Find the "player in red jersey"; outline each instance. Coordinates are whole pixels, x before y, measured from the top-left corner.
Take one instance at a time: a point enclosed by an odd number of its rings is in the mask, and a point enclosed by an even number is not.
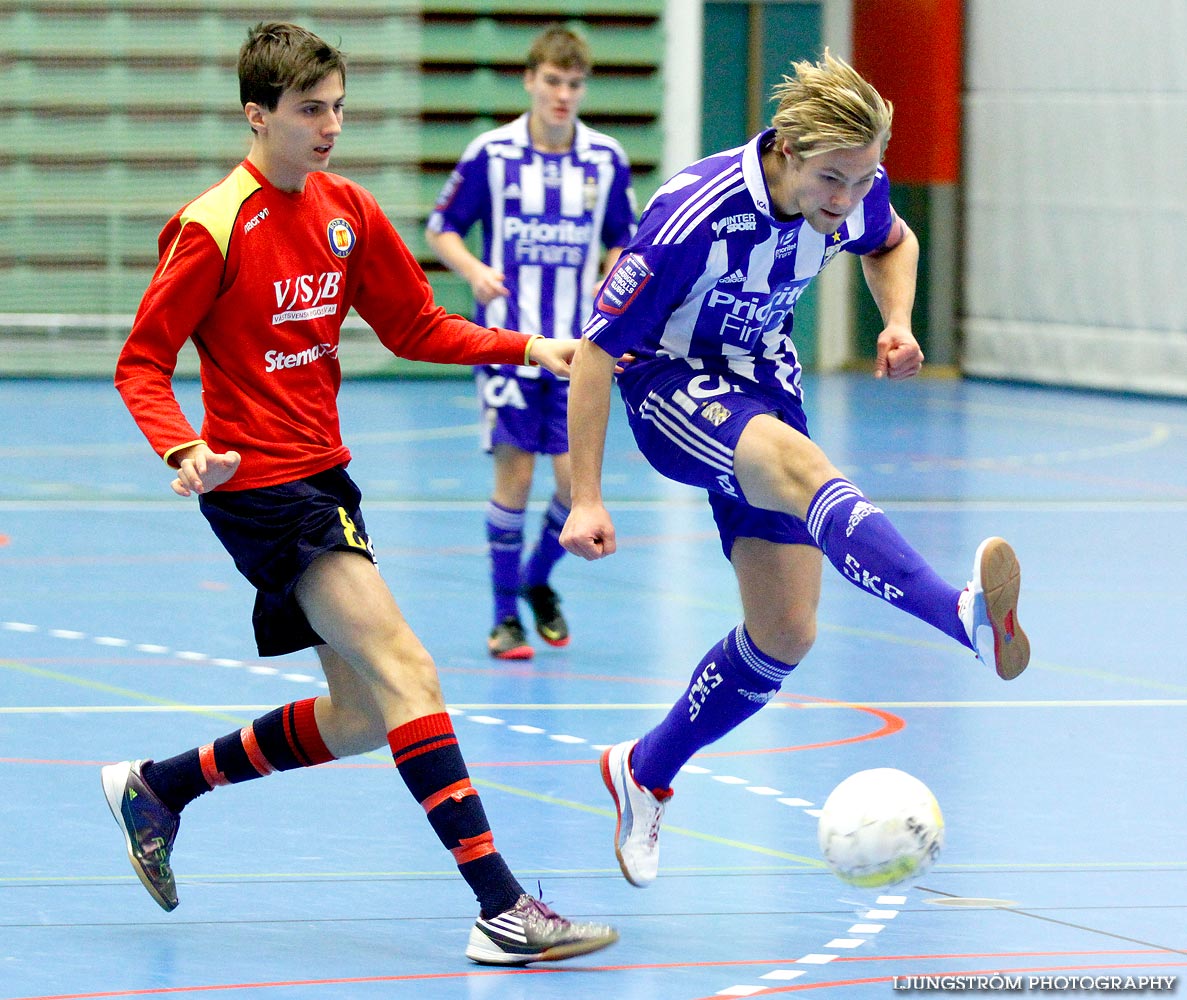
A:
[[[350,456],[340,437],[336,397],[342,376],[337,357],[341,323],[352,306],[393,353],[412,359],[470,364],[530,362],[564,376],[574,345],[475,324],[435,306],[425,276],[368,191],[325,170],[344,121],[345,65],[341,52],[297,25],[269,22],[252,27],[239,55],[240,97],[253,136],[249,153],[229,176],[175,214],[160,235],[160,260],[117,364],[115,385],[152,446],[177,473],[171,488],[182,497],[197,494],[200,509],[257,593],[253,621],[261,656],[314,647],[325,673],[330,695],[285,705],[232,733],[168,759],[127,761],[102,768],[103,788],[141,882],[166,911],[178,905],[170,858],[183,807],[214,787],[389,746],[400,774],[480,902],[465,954],[476,962],[509,965],[562,959],[604,948],[618,938],[608,925],[569,922],[523,891],[498,850],[460,752],[432,658],[409,626],[377,569],[359,505],[360,493],[344,470]],[[171,383],[178,352],[188,338],[200,352],[204,413],[201,433],[195,432],[178,405]]]

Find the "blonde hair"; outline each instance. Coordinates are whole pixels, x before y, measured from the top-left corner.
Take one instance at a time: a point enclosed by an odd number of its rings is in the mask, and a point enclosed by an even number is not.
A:
[[[777,141],[787,143],[792,151],[803,159],[839,149],[861,148],[877,141],[883,153],[890,138],[893,107],[848,63],[831,55],[826,47],[820,62],[801,61],[792,63],[795,76],[783,76],[783,82],[773,87],[771,100],[778,102],[771,124],[776,130]]]

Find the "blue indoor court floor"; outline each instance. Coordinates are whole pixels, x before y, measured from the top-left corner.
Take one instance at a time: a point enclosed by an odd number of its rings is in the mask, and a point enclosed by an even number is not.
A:
[[[853,587],[826,565],[817,645],[774,702],[681,773],[663,830],[661,877],[644,891],[623,881],[613,854],[614,811],[595,764],[602,746],[643,734],[681,693],[695,663],[740,617],[736,588],[702,497],[656,476],[634,451],[616,399],[605,482],[621,549],[598,564],[565,559],[554,576],[575,638],[519,665],[492,662],[484,651],[489,612],[482,512],[492,473],[477,445],[477,413],[468,381],[347,381],[341,396],[344,430],[382,570],[407,616],[436,658],[455,726],[502,851],[523,882],[567,916],[614,923],[622,938],[612,949],[566,963],[508,970],[473,966],[462,955],[477,906],[384,752],[215,791],[187,807],[174,855],[182,905],[167,915],[138,884],[100,789],[99,766],[119,759],[168,756],[222,735],[279,705],[325,691],[311,651],[266,661],[256,656],[250,630],[251,593],[191,502],[180,499],[107,382],[0,381],[0,1000],[193,996],[209,1000],[677,1000],[807,993],[844,1000],[887,997],[919,975],[995,973],[1038,993],[1044,978],[1177,977],[1187,976],[1187,558],[1187,406],[1182,402],[937,378],[898,384],[842,374],[805,378],[813,436],[947,579],[963,584],[979,540],[998,533],[1014,544],[1024,569],[1020,618],[1032,640],[1032,666],[1019,680],[1004,684],[954,642]],[[904,768],[929,784],[944,810],[948,838],[938,865],[918,884],[881,893],[845,887],[819,861],[814,811],[843,776],[874,765]],[[549,491],[542,466],[529,522],[533,534]],[[178,392],[196,417],[199,391],[187,381]]]

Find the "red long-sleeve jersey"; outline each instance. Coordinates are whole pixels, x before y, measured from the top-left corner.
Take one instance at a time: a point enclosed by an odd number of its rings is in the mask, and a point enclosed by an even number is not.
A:
[[[166,225],[159,238],[160,259],[117,363],[115,385],[140,428],[165,462],[179,449],[203,440],[214,452],[238,451],[243,462],[224,489],[247,489],[292,481],[349,461],[349,451],[342,442],[336,401],[342,375],[337,357],[341,324],[352,306],[393,354],[409,359],[462,364],[523,363],[527,336],[514,331],[480,327],[435,305],[425,275],[371,194],[353,182],[331,173],[310,173],[302,193],[281,192],[246,160],[225,179],[180,210]],[[178,352],[189,337],[199,350],[204,412],[201,434],[194,432],[171,388]]]

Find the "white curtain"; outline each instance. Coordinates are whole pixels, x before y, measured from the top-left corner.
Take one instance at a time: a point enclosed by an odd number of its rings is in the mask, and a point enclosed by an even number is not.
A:
[[[963,369],[972,375],[1187,396],[1187,6],[1187,0],[969,0],[966,6],[966,91],[964,101]]]

